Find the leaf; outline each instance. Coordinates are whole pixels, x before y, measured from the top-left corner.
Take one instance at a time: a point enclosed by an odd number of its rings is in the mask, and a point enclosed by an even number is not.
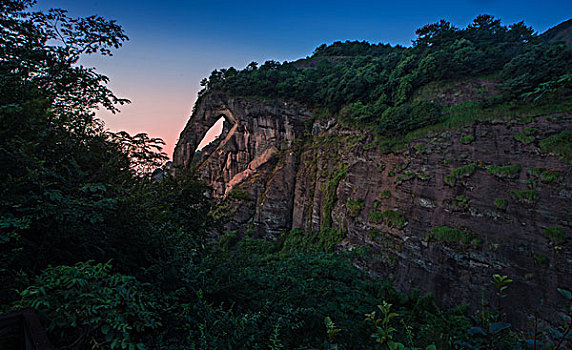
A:
[[[569,301],[572,299],[572,292],[566,289],[558,288],[557,287],[558,292],[563,296]]]
[[[479,327],[471,327],[467,332],[469,335],[474,336],[486,336],[487,334],[483,328]]]
[[[489,333],[494,334],[496,334],[502,331],[511,327],[511,325],[510,323],[500,322],[494,322],[489,325]]]
[[[458,341],[455,341],[454,345],[455,344],[461,346],[462,348],[471,349],[471,350],[476,348],[472,345],[471,344]]]

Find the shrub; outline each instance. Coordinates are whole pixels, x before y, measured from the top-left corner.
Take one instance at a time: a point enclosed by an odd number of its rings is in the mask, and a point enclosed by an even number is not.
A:
[[[493,175],[498,178],[504,179],[505,178],[516,179],[519,175],[521,170],[521,166],[519,165],[507,165],[503,166],[491,165],[487,170],[487,172]]]
[[[452,244],[473,245],[474,247],[478,247],[482,244],[482,240],[475,237],[470,233],[460,229],[447,226],[437,226],[432,229],[432,231],[426,235],[426,240],[429,240],[433,238],[440,242],[445,243]]]
[[[472,163],[463,167],[458,168],[451,171],[449,175],[445,176],[444,183],[451,187],[454,187],[459,179],[466,178],[472,176],[475,172],[477,168],[477,164],[476,163]]]
[[[386,199],[390,198],[391,196],[391,191],[388,189],[383,189],[379,194],[379,198]]]
[[[325,198],[323,210],[324,214],[322,225],[324,228],[328,228],[332,226],[332,221],[331,214],[334,206],[337,200],[337,196],[336,194],[339,183],[346,175],[346,173],[348,166],[344,163],[341,167],[334,170],[331,177],[328,182],[324,192]]]
[[[109,262],[96,264],[92,260],[69,266],[48,267],[34,280],[33,284],[21,292],[21,305],[37,308],[48,321],[48,329],[53,333],[60,333],[60,342],[69,344],[79,340],[80,347],[91,348],[105,348],[100,344],[108,344],[111,349],[128,348],[144,349],[142,338],[146,331],[161,326],[161,322],[157,314],[159,303],[153,296],[148,285],[142,284],[133,277],[111,273],[112,266]]]
[[[471,135],[467,135],[460,138],[460,143],[467,145],[465,144],[469,144],[472,143],[475,139],[475,137]]]
[[[509,193],[512,197],[518,200],[519,202],[524,203],[529,205],[533,205],[537,201],[538,197],[538,195],[536,191],[532,190],[524,190],[520,191],[513,190],[509,191]]]
[[[564,242],[566,238],[564,231],[561,227],[555,226],[550,226],[552,227],[547,227],[544,231],[544,236],[552,241],[556,244],[560,244]]]
[[[528,144],[534,141],[535,139],[535,137],[530,135],[527,135],[523,133],[519,132],[518,132],[513,135],[514,139],[515,139],[520,142],[526,144]]]
[[[365,203],[362,199],[358,201],[350,200],[346,203],[346,208],[348,211],[350,216],[353,217],[357,216],[361,210],[365,205]]]
[[[228,193],[227,197],[229,200],[246,201],[254,201],[254,197],[253,199],[247,192],[242,189],[238,188],[234,188]]]
[[[553,135],[543,140],[539,143],[540,148],[544,151],[553,153],[563,160],[568,163],[572,163],[572,129],[562,131],[560,134]]]
[[[496,198],[493,203],[498,209],[502,210],[506,210],[506,209],[508,205],[508,200],[504,198]]]
[[[395,107],[391,107],[385,110],[381,116],[377,128],[378,132],[384,135],[391,136],[404,135],[411,131],[433,124],[438,123],[441,115],[441,107],[433,102],[425,101],[421,101],[410,105],[404,105]]]
[[[541,182],[548,183],[559,180],[561,176],[561,172],[556,170],[544,169],[536,168],[533,168],[529,169],[528,173],[531,177],[540,178]]]
[[[548,257],[542,254],[537,254],[536,252],[533,256],[533,260],[534,264],[538,265],[542,267],[546,267],[548,265],[549,261]]]
[[[382,222],[389,227],[393,227],[401,229],[407,224],[407,219],[397,211],[388,209],[382,212],[374,211],[370,212],[369,218],[373,222],[378,223]]]

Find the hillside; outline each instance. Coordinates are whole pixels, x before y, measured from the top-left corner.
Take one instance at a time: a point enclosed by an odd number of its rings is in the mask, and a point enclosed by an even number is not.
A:
[[[473,313],[481,309],[481,291],[493,274],[509,275],[514,281],[515,296],[508,302],[510,319],[520,325],[535,312],[538,304],[543,299],[542,317],[548,321],[560,309],[561,297],[556,288],[572,285],[567,262],[572,256],[568,240],[572,233],[570,219],[570,131],[572,124],[572,103],[567,75],[572,69],[571,47],[543,42],[522,24],[502,28],[498,20],[480,16],[468,28],[459,30],[442,21],[418,30],[419,37],[413,49],[357,42],[336,43],[319,47],[311,58],[291,63],[267,62],[259,67],[253,63],[244,71],[226,70],[213,72],[178,143],[174,156],[175,164],[189,165],[199,141],[216,120],[223,116],[228,124],[215,148],[194,161],[203,179],[213,188],[212,195],[223,200],[217,213],[227,219],[226,232],[283,241],[287,245],[340,249],[368,246],[375,256],[365,264],[372,275],[389,279],[403,292],[419,289],[433,293],[440,306],[450,307],[462,302],[470,304]],[[562,87],[546,95],[541,84],[558,78]],[[532,75],[527,60],[532,54],[544,63],[535,63]],[[512,47],[509,55],[495,53],[494,47]],[[466,60],[476,57],[486,57],[486,66]],[[527,91],[537,91],[530,97],[523,97]],[[456,59],[443,61],[442,54]],[[427,71],[428,60],[435,66]],[[543,56],[552,49],[555,55]]]
[[[557,42],[562,41],[569,45],[572,44],[572,18],[550,29],[541,35],[546,41],[551,42]]]

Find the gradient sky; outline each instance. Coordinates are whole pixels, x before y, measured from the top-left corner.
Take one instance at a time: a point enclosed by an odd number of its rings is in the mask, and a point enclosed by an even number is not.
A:
[[[540,33],[572,17],[572,0],[519,1],[498,0],[372,1],[359,0],[347,1],[331,0],[327,1],[295,0],[286,1],[168,0],[38,0],[37,9],[60,8],[69,10],[71,16],[87,16],[95,14],[118,21],[131,39],[111,57],[89,57],[83,60],[84,65],[95,67],[111,79],[110,87],[118,96],[131,99],[132,103],[121,108],[122,112],[116,115],[97,112],[112,131],[125,130],[130,133],[147,132],[150,136],[163,138],[167,144],[165,150],[171,158],[174,146],[188,118],[200,87],[199,82],[213,70],[233,66],[241,70],[251,61],[262,63],[267,60],[290,61],[311,55],[315,47],[338,40],[363,40],[409,46],[417,28],[444,18],[459,27],[464,27],[479,14],[486,13],[501,19],[505,25],[523,20]]]

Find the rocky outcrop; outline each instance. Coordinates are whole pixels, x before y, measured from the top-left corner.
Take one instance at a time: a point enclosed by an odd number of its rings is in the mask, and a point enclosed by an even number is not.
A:
[[[212,93],[199,101],[192,116],[181,135],[174,152],[174,161],[176,165],[189,166],[193,161],[197,147],[207,132],[221,117],[225,117],[225,126],[219,140],[195,161],[201,175],[213,188],[212,195],[219,198],[227,197],[231,191],[245,191],[252,200],[232,209],[234,222],[229,223],[229,229],[244,228],[246,224],[255,224],[257,231],[274,235],[290,228],[293,191],[297,163],[291,149],[295,141],[303,137],[306,121],[310,119],[310,114],[305,108],[285,103],[263,103],[242,98],[231,98],[219,93]]]
[[[228,198],[229,207],[224,208],[233,218],[228,227],[272,239],[293,228],[318,231],[330,226],[345,233],[344,245],[371,246],[374,258],[366,266],[375,275],[392,279],[398,288],[405,291],[415,287],[432,293],[443,307],[466,301],[476,310],[480,308],[481,295],[492,301],[488,280],[496,273],[510,276],[515,281],[506,300],[509,312],[519,314],[521,320],[538,308],[550,320],[562,302],[555,288],[572,286],[571,211],[572,195],[571,166],[538,148],[539,141],[572,126],[572,116],[568,114],[476,122],[460,129],[440,131],[411,143],[407,149],[394,153],[381,153],[373,136],[366,132],[344,128],[327,119],[310,123],[310,114],[304,108],[277,102],[266,103],[212,94],[202,99],[183,133],[175,151],[175,164],[190,164],[197,144],[212,124],[222,115],[231,124],[220,142],[199,165],[200,174],[213,186],[213,196]]]

